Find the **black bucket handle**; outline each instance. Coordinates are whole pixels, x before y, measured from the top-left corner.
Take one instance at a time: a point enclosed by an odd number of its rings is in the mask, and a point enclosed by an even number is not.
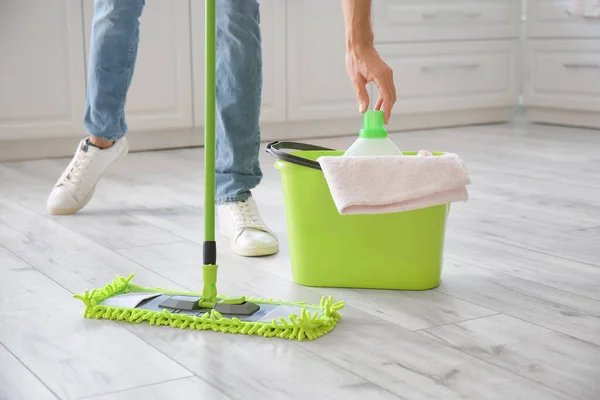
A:
[[[326,151],[336,151],[333,149],[303,143],[279,141],[275,141],[267,144],[266,151],[277,159],[294,164],[318,170],[322,170],[320,164],[316,161],[311,160],[293,155],[281,150],[289,150],[310,151],[314,150],[319,151],[321,150]]]

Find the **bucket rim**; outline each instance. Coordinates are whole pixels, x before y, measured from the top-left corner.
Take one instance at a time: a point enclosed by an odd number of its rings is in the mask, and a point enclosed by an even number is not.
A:
[[[267,144],[266,151],[268,153],[278,160],[318,170],[322,170],[319,162],[294,155],[282,150],[316,151],[338,151],[334,149],[304,143],[283,141],[274,141]]]

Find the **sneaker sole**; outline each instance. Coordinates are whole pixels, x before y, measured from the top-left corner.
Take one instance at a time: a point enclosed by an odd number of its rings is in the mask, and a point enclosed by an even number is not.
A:
[[[219,234],[230,241],[230,247],[232,251],[238,255],[246,257],[261,257],[273,255],[279,252],[279,244],[271,247],[264,247],[246,248],[239,246],[232,242],[230,237],[222,232]]]
[[[231,247],[233,251],[237,254],[241,256],[248,257],[259,257],[268,256],[276,254],[279,250],[278,246],[271,248],[242,248],[232,243]]]

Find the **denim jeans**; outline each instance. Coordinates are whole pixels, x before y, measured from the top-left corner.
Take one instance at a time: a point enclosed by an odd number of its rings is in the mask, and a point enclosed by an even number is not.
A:
[[[259,0],[218,0],[216,8],[217,19],[216,54],[216,161],[217,204],[246,200],[250,195],[250,191],[260,183],[262,174],[259,164],[260,134],[259,124],[262,83],[262,59]],[[86,108],[84,126],[89,134],[111,140],[118,140],[126,134],[125,102],[135,68],[139,38],[139,20],[145,5],[145,0],[95,0],[90,49]],[[205,62],[202,58],[193,62]]]

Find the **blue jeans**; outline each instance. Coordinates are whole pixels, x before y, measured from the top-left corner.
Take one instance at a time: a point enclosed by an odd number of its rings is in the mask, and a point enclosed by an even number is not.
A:
[[[216,57],[216,178],[217,188],[216,199],[218,204],[246,200],[250,195],[250,191],[260,183],[262,175],[258,159],[260,147],[260,131],[259,124],[262,82],[262,57],[259,4],[257,0],[218,0],[216,11],[217,16]],[[84,127],[89,134],[111,140],[118,140],[126,134],[127,128],[124,108],[127,94],[134,72],[139,40],[139,19],[145,5],[145,0],[95,0],[94,16],[91,35],[86,109]],[[201,59],[193,62],[205,62]]]

